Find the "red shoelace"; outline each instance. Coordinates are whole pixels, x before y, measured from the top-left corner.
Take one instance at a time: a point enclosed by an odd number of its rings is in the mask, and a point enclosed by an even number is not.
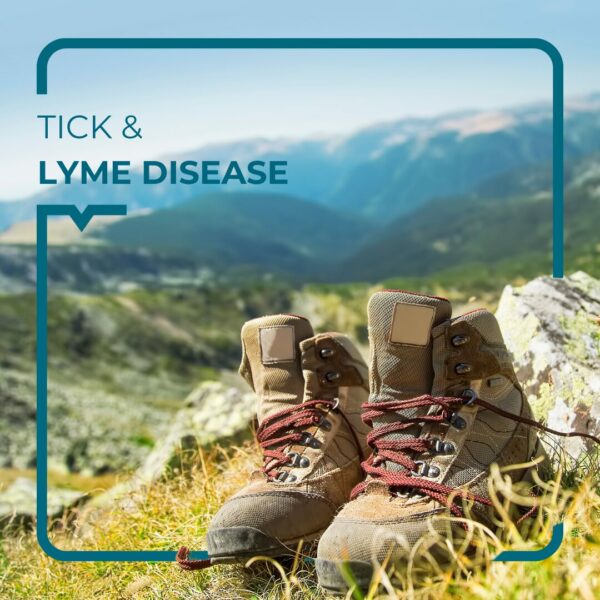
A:
[[[306,444],[315,438],[303,430],[309,427],[322,425],[326,419],[327,412],[338,411],[348,426],[353,437],[362,460],[362,454],[360,445],[353,428],[342,411],[338,410],[339,400],[314,399],[282,410],[264,419],[257,431],[257,439],[263,452],[263,465],[262,470],[269,479],[275,478],[278,474],[278,469],[289,464],[290,456],[284,449],[289,446],[295,444]]]
[[[489,506],[493,504],[488,498],[436,482],[419,475],[419,469],[423,462],[415,460],[414,456],[433,449],[437,438],[412,437],[400,440],[386,439],[389,434],[398,433],[415,425],[446,422],[465,404],[475,404],[518,422],[526,424],[556,435],[567,437],[584,437],[600,444],[600,439],[590,434],[574,432],[560,432],[549,428],[533,420],[503,410],[479,398],[469,389],[470,394],[462,397],[424,395],[407,400],[367,403],[363,404],[363,422],[373,427],[373,419],[393,413],[399,413],[403,419],[396,422],[378,426],[367,437],[367,441],[373,452],[369,458],[362,463],[363,471],[372,478],[384,482],[391,491],[400,492],[412,491],[429,497],[448,507],[454,516],[465,517],[461,500],[468,500]],[[436,406],[440,409],[436,413],[408,417],[401,413],[408,409],[429,408]],[[365,480],[353,488],[351,495],[352,499],[366,490],[369,481]],[[380,466],[386,460],[404,467],[404,470],[392,471]]]

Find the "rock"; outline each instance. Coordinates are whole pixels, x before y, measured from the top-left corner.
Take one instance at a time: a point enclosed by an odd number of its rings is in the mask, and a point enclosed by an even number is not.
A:
[[[507,286],[503,291],[496,314],[508,348],[513,355],[517,375],[533,408],[535,417],[546,422],[548,426],[559,431],[578,431],[600,436],[600,281],[582,272],[560,279],[539,277],[518,288]],[[558,442],[574,459],[590,450],[589,442],[581,438],[562,438],[550,436],[553,446]]]
[[[148,444],[143,438],[144,433],[150,440],[162,437],[173,414],[171,407],[163,408],[138,400],[144,390],[138,387],[134,402],[83,382],[73,376],[73,380],[56,381],[51,375],[48,386],[48,460],[50,470],[61,473],[74,472],[87,476],[101,475],[107,472],[132,471],[141,465],[148,454]],[[0,367],[0,467],[21,470],[36,468],[36,402],[34,370],[33,365],[28,373]],[[179,388],[167,389],[170,394],[180,393]],[[73,373],[66,365],[62,371],[69,374]],[[157,380],[148,377],[148,387]],[[149,396],[157,392],[152,389],[148,389]]]
[[[18,526],[29,525],[35,520],[36,512],[36,481],[25,478],[17,478],[8,488],[0,493],[0,528],[5,528],[9,526]],[[49,488],[48,493],[48,518],[53,519],[62,517],[65,512],[81,504],[87,498],[87,494],[79,491],[55,488]]]
[[[213,381],[200,384],[185,400],[184,407],[175,416],[166,436],[158,443],[130,480],[113,488],[92,501],[94,505],[101,506],[111,502],[117,497],[130,496],[150,485],[174,469],[186,469],[186,455],[188,456],[199,448],[221,440],[230,439],[247,431],[256,411],[256,396],[250,392],[245,393],[234,387]]]
[[[178,460],[182,451],[193,450],[222,439],[230,438],[246,430],[255,414],[255,395],[251,393],[242,393],[238,389],[226,386],[219,382],[204,382],[187,397],[184,403],[185,408],[181,409],[176,415],[165,439],[153,450],[136,474],[146,482],[156,481],[168,467],[177,466],[172,462]]]

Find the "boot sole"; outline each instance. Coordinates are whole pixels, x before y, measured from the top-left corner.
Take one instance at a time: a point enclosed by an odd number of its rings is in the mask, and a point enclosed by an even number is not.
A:
[[[255,528],[243,526],[209,530],[206,537],[210,557],[217,562],[241,562],[256,556],[267,556],[271,557],[286,556],[294,556],[296,552],[296,546],[300,541],[311,542],[319,538],[323,530],[294,539],[281,541],[267,535]]]
[[[342,574],[342,569],[349,571],[356,585],[362,592],[366,593],[370,585],[373,573],[373,566],[369,563],[358,561],[349,561],[317,559],[315,562],[319,585],[328,592],[337,595],[345,595],[351,587]]]

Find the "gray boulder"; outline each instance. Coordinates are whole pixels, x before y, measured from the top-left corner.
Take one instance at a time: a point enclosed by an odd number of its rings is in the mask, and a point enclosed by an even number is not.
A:
[[[9,487],[0,493],[0,528],[29,525],[34,522],[36,514],[36,481],[22,477],[16,479]],[[49,519],[59,518],[66,514],[73,508],[85,501],[87,495],[83,492],[65,489],[52,488],[48,489],[48,515]]]
[[[559,431],[578,431],[600,436],[600,281],[582,272],[560,279],[543,276],[535,279],[520,287],[507,286],[503,291],[496,314],[508,348],[513,356],[517,374],[533,408],[536,418],[545,421],[548,426]],[[558,444],[576,460],[590,449],[589,442],[581,438],[561,438],[557,436],[544,436],[553,448]]]
[[[256,408],[256,396],[252,393],[243,393],[235,387],[230,387],[220,382],[213,381],[200,384],[185,400],[184,407],[176,414],[167,434],[149,455],[135,475],[147,484],[156,480],[170,467],[177,467],[183,451],[194,450],[220,440],[230,439],[248,430],[249,425],[255,414]]]
[[[104,506],[111,503],[118,498],[124,506],[135,502],[139,491],[143,498],[143,490],[162,477],[184,470],[189,467],[189,458],[194,456],[196,450],[221,440],[230,440],[247,433],[256,411],[256,396],[250,392],[243,392],[237,387],[214,381],[201,383],[186,399],[183,408],[177,412],[166,434],[157,444],[131,479],[114,487],[105,493],[93,499],[92,504],[96,506]]]

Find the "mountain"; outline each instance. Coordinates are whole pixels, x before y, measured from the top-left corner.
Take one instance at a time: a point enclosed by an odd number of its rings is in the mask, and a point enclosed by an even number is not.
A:
[[[77,245],[68,244],[49,247],[49,277],[51,288],[103,293],[138,286],[153,288],[196,285],[204,281],[255,281],[258,275],[277,275],[296,282],[379,281],[390,278],[414,278],[414,284],[407,281],[400,286],[420,286],[426,280],[443,282],[444,287],[467,280],[479,286],[494,281],[549,272],[551,263],[551,178],[547,164],[517,169],[482,183],[470,195],[432,200],[411,214],[392,219],[385,225],[341,214],[311,202],[286,195],[235,193],[205,195],[180,205],[102,225],[88,232]],[[600,220],[600,154],[566,163],[567,180],[565,233],[567,270],[577,267],[599,275],[597,224]],[[32,289],[35,281],[35,247],[27,244],[0,244],[0,289],[6,292]]]
[[[346,281],[374,281],[401,276],[426,276],[442,271],[468,265],[484,265],[490,269],[502,263],[517,275],[520,268],[530,269],[532,264],[542,271],[551,272],[552,234],[552,196],[542,191],[536,193],[505,198],[478,196],[439,199],[428,203],[413,213],[393,220],[369,240],[352,256],[346,259],[330,275]],[[586,162],[587,170],[580,165],[573,169],[573,182],[568,186],[565,201],[565,253],[567,264],[596,271],[598,267],[598,224],[600,220],[600,162]],[[531,182],[526,176],[523,181]]]
[[[391,216],[410,214],[431,199],[469,194],[485,181],[503,176],[515,170],[546,163],[549,173],[552,154],[552,135],[551,116],[544,110],[521,113],[517,111],[470,115],[440,123],[432,131],[411,137],[358,166],[349,173],[329,202],[330,206],[386,221]],[[572,160],[600,150],[600,111],[573,110],[567,113],[565,132],[565,155]]]
[[[543,162],[539,164],[520,167],[486,180],[472,190],[470,196],[484,198],[547,194],[552,193],[552,170],[550,162]],[[600,174],[600,153],[596,152],[577,158],[571,158],[564,161],[564,179],[569,189],[575,189],[579,185]]]
[[[430,200],[438,197],[468,194],[485,181],[517,169],[550,162],[552,149],[550,105],[536,104],[499,111],[466,111],[429,118],[410,118],[374,125],[346,135],[324,136],[302,139],[254,139],[207,145],[194,150],[166,157],[161,160],[264,160],[287,160],[289,177],[285,192],[346,213],[371,217],[383,222],[401,214],[409,214]],[[176,205],[215,190],[200,186],[162,184],[145,187],[137,177],[130,186],[87,184],[58,185],[22,201],[0,202],[0,231],[17,222],[34,218],[36,203],[71,203],[82,206],[92,203],[127,203],[130,212],[142,209],[155,210]],[[569,160],[600,151],[600,93],[568,102],[565,114],[565,155]],[[282,187],[262,186],[261,193],[280,192]]]
[[[283,273],[297,277],[319,274],[323,264],[342,259],[367,238],[372,228],[367,221],[343,215],[322,206],[289,195],[233,192],[208,194],[174,207],[119,221],[104,228],[97,234],[115,246],[142,247],[191,257],[216,271],[234,267],[239,270],[259,268],[274,273]]]

